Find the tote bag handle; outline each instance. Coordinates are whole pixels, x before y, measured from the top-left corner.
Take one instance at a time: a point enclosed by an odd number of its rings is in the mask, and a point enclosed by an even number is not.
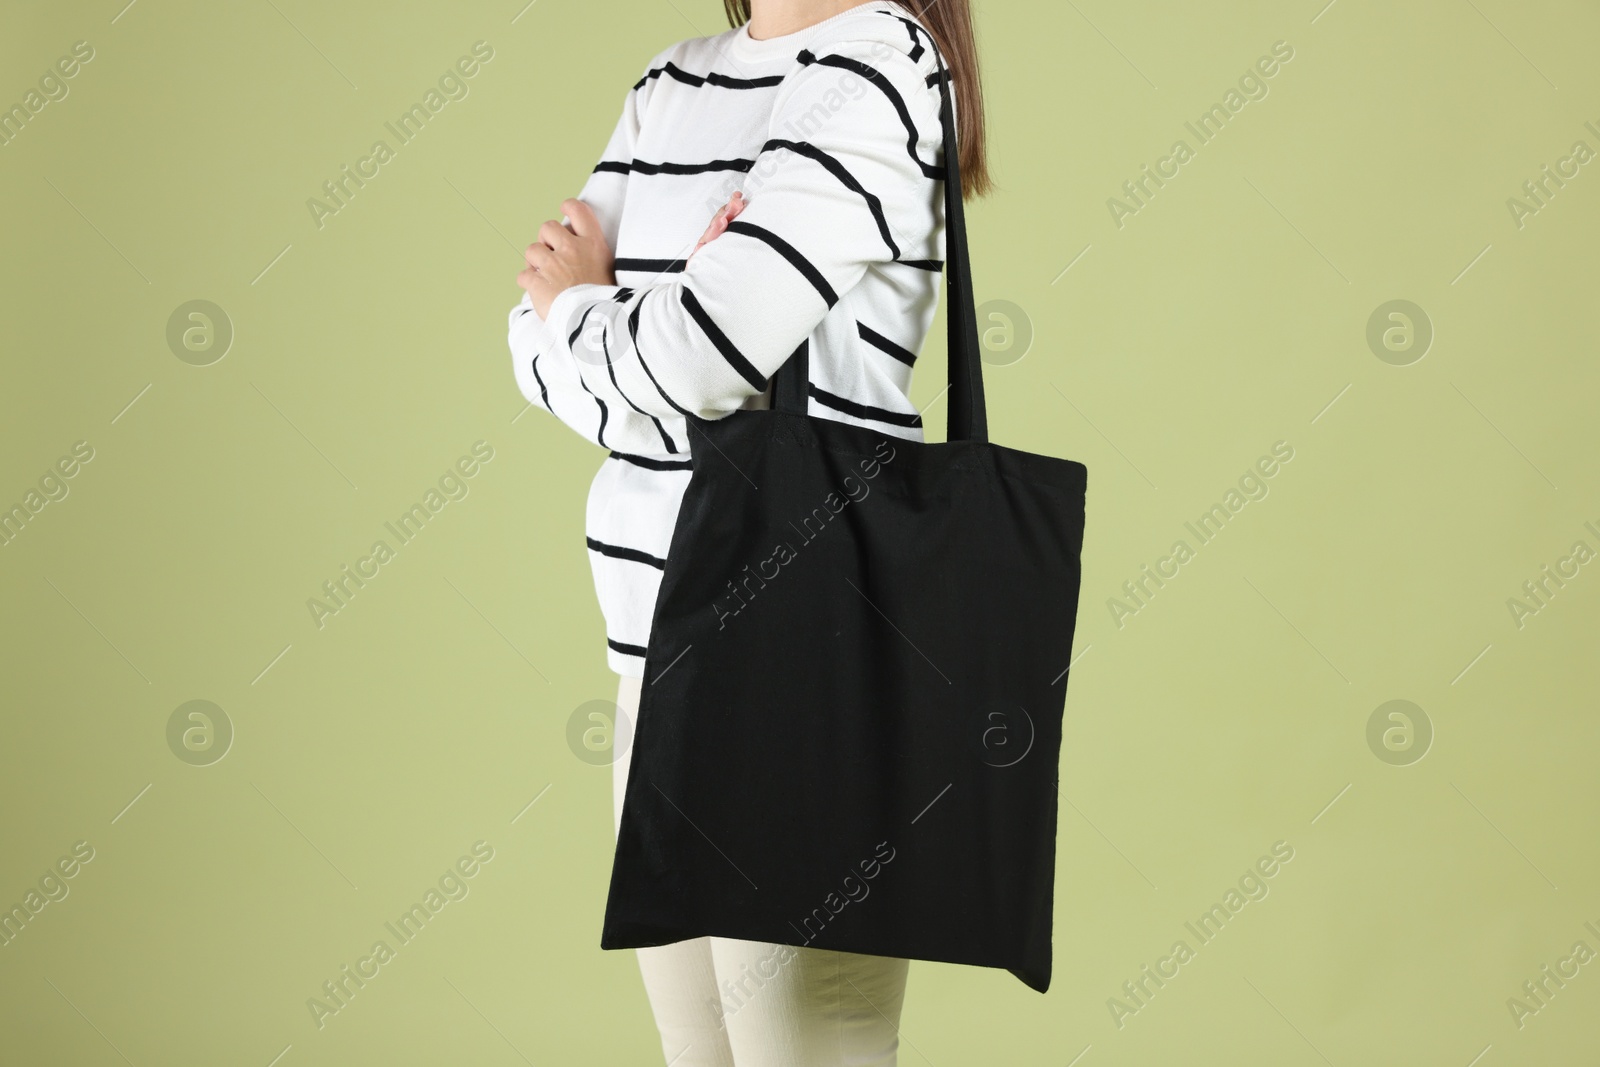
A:
[[[941,98],[941,117],[945,166],[945,199],[948,379],[947,440],[988,441],[984,390],[960,176],[958,144],[949,85],[950,78],[939,50],[932,46],[930,34],[930,46],[935,53]],[[774,409],[804,415],[808,390],[808,342],[804,341],[774,377]]]

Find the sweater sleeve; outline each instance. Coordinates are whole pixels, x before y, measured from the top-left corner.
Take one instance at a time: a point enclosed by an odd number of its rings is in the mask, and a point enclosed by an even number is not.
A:
[[[514,379],[528,402],[550,413],[592,443],[622,451],[671,452],[680,450],[658,418],[635,410],[614,396],[601,397],[592,392],[574,367],[567,348],[535,310],[527,292],[508,314],[508,343],[512,358]],[[616,248],[629,171],[647,96],[653,83],[649,75],[655,61],[628,92],[617,123],[601,157],[577,197],[593,210],[610,248]]]
[[[876,40],[831,43],[820,55],[802,52],[799,65],[779,86],[765,141],[744,184],[747,207],[722,235],[693,254],[683,271],[641,288],[586,284],[570,287],[555,297],[550,310],[550,344],[564,348],[587,391],[604,402],[661,417],[691,414],[707,419],[721,418],[765,390],[771,377],[833,307],[874,265],[927,258],[941,214],[939,95],[911,56]]]

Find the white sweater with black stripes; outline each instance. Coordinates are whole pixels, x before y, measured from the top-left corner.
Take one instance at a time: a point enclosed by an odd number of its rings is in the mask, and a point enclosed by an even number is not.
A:
[[[620,121],[579,197],[593,209],[614,252],[617,285],[580,284],[561,292],[542,321],[525,297],[508,315],[515,379],[526,398],[610,453],[591,484],[586,517],[588,555],[607,630],[609,667],[622,675],[641,676],[659,582],[690,469],[685,413],[712,420],[738,409],[768,407],[772,375],[803,341],[809,341],[809,413],[921,441],[921,419],[908,398],[912,366],[936,310],[944,251],[942,139],[932,38],[896,2],[873,0],[795,34],[756,41],[742,28],[682,42],[657,55],[626,96]],[[725,233],[690,255],[713,215],[739,189],[748,204]]]

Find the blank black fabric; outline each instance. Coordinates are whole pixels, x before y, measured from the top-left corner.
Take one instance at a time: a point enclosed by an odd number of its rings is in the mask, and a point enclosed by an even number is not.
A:
[[[742,410],[717,420],[689,419],[692,472],[673,535],[655,608],[601,944],[606,949],[649,947],[707,935],[1006,969],[1040,993],[1049,988],[1061,728],[1081,576],[1087,469],[1077,463],[989,443],[949,85],[942,77],[950,377],[948,442],[924,444],[804,413],[808,390],[805,345],[779,370],[772,411]]]

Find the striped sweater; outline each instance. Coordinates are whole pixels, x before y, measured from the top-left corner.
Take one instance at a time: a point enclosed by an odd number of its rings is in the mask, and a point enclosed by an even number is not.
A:
[[[771,377],[802,342],[809,342],[808,413],[921,441],[921,417],[908,398],[913,364],[937,306],[944,248],[940,98],[932,39],[904,8],[887,0],[873,0],[798,32],[757,41],[743,28],[679,43],[655,56],[625,98],[620,120],[579,197],[592,208],[614,253],[616,285],[580,284],[560,292],[542,321],[526,296],[508,315],[515,378],[524,396],[609,453],[589,488],[586,518],[588,556],[607,631],[607,664],[618,674],[641,677],[657,591],[691,464],[685,414],[713,420],[740,409],[769,407]],[[741,189],[747,205],[722,235],[693,252],[712,215]]]

